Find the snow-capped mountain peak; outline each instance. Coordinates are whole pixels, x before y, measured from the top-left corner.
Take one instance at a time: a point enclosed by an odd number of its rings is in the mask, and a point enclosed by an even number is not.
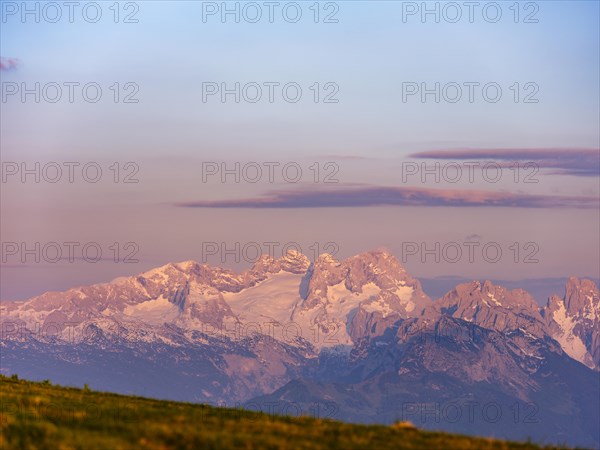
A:
[[[598,287],[590,280],[570,277],[565,288],[565,294],[563,298],[554,295],[549,298],[543,314],[550,333],[560,344],[564,351],[570,356],[591,368],[600,369],[600,298]]]

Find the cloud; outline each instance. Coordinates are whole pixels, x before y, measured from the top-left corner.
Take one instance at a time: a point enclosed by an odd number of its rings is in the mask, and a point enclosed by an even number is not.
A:
[[[19,64],[19,60],[15,58],[10,58],[0,57],[0,70],[3,71],[7,71],[16,69]]]
[[[354,155],[346,154],[330,154],[319,157],[320,160],[325,161],[329,160],[333,161],[342,160],[357,161],[361,161],[376,160],[376,158],[371,156]]]
[[[599,208],[600,199],[593,197],[574,196],[576,197],[536,195],[516,193],[468,190],[456,190],[404,187],[367,186],[347,188],[319,190],[279,190],[267,192],[264,197],[213,201],[193,201],[176,203],[175,206],[191,208],[300,208],[341,207],[392,206],[493,207],[544,208]]]
[[[536,163],[540,169],[550,169],[549,174],[581,176],[600,176],[600,149],[566,148],[531,148],[527,149],[459,149],[424,151],[411,154],[410,157],[443,160],[502,161],[506,167],[517,161],[522,163],[531,162]]]

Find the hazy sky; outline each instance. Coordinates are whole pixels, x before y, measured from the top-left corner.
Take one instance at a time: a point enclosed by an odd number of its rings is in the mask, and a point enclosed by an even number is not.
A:
[[[280,256],[283,247],[297,243],[309,257],[326,250],[343,257],[382,246],[391,250],[415,277],[448,275],[511,279],[568,276],[599,276],[600,229],[598,160],[600,144],[599,71],[599,3],[591,1],[520,2],[516,24],[513,2],[498,2],[502,16],[494,24],[495,9],[475,9],[472,22],[462,1],[460,21],[449,23],[456,13],[440,4],[439,24],[433,15],[408,14],[418,2],[364,1],[279,3],[269,24],[267,7],[260,1],[261,20],[249,24],[257,12],[241,2],[239,24],[231,13],[221,20],[221,2],[120,2],[117,24],[113,2],[98,2],[102,16],[94,24],[95,9],[75,10],[70,24],[68,7],[58,1],[62,17],[52,24],[57,12],[31,1],[26,8],[40,8],[39,24],[34,13],[22,17],[21,2],[2,2],[0,43],[2,93],[0,135],[2,151],[2,269],[0,299],[13,299],[132,274],[169,262],[192,259],[239,269],[248,267],[257,247]],[[102,250],[102,259],[95,263],[84,260],[81,249],[87,242]],[[437,181],[433,172],[421,179],[423,164],[435,171],[434,163],[450,164]],[[232,174],[221,181],[221,163],[241,170],[239,183]],[[494,163],[485,173],[477,166],[470,181],[465,163]],[[21,182],[22,162],[33,171],[39,162],[39,184],[31,173]],[[74,262],[65,261],[68,241],[78,243]],[[240,82],[240,102],[230,92],[222,103],[220,89],[232,89]],[[432,92],[422,99],[420,89],[433,89],[440,82],[440,102]],[[53,246],[58,242],[64,259],[53,264]],[[48,182],[59,165],[64,171],[56,183]],[[74,182],[69,183],[67,163],[73,167]],[[92,183],[98,166],[103,170],[99,181]],[[123,262],[131,252],[139,262]],[[463,96],[454,103],[457,85]],[[303,93],[292,103],[298,85]],[[492,103],[496,86],[502,95]],[[456,165],[464,172],[454,179]],[[102,96],[92,103],[99,86]],[[298,9],[303,15],[292,23]]]

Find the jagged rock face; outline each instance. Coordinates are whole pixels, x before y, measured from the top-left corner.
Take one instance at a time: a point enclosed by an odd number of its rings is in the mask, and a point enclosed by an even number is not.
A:
[[[554,295],[549,298],[547,305],[543,312],[545,321],[551,336],[559,342],[566,353],[573,358],[596,370],[600,369],[600,298],[598,287],[590,280],[581,280],[571,276],[566,285],[565,294],[563,298]]]
[[[201,327],[201,324],[209,324],[213,326],[222,327],[226,321],[235,322],[236,317],[218,289],[191,281],[186,284],[173,299],[168,300],[178,308],[178,316],[175,322],[185,329],[189,323],[197,322]]]
[[[380,336],[395,325],[401,318],[399,313],[387,315],[379,311],[374,311],[370,310],[369,306],[361,304],[348,325],[348,333],[352,338],[354,342],[359,342],[363,339],[368,339]],[[381,295],[384,302],[390,303],[394,300],[386,297],[390,295],[384,292]]]
[[[282,258],[276,259],[269,255],[262,255],[254,264],[251,269],[243,273],[241,277],[244,281],[244,286],[249,287],[253,286],[269,277],[269,275],[275,274],[282,271],[294,274],[305,274],[310,266],[310,261],[305,255],[295,250],[289,250]]]
[[[394,256],[386,252],[376,251],[378,252],[368,252],[349,258],[341,263],[328,254],[321,255],[316,261],[312,270],[305,308],[309,309],[326,297],[327,289],[342,283],[344,288],[352,293],[363,294],[363,290],[370,285],[376,286],[379,290],[391,293],[399,300],[399,304],[404,305],[405,312],[413,312],[413,315],[419,315],[430,300],[422,290],[420,283],[409,275]]]
[[[483,285],[477,281],[461,284],[448,293],[425,312],[424,316],[434,318],[442,315],[446,315],[473,323],[484,328],[506,333],[520,329],[537,337],[541,337],[545,334],[543,318],[535,301],[530,294],[521,289],[509,290],[501,286],[495,286],[489,281],[485,281]]]
[[[467,383],[487,382],[496,384],[517,397],[526,400],[528,391],[537,387],[535,383],[530,380],[527,372],[522,369],[519,364],[519,358],[515,358],[510,348],[510,340],[495,330],[484,330],[471,327],[469,323],[442,316],[434,325],[420,330],[419,335],[410,340],[410,349],[400,358],[399,369],[400,375],[410,366],[409,362],[415,362],[423,367],[418,372],[444,373]]]
[[[538,373],[544,366],[549,355],[559,358],[564,354],[559,345],[547,335],[536,336],[528,332],[521,327],[501,332],[493,328],[486,328],[474,322],[442,314],[433,320],[424,317],[404,321],[398,328],[394,338],[403,352],[397,357],[399,374],[410,374],[415,377],[424,372],[444,373],[466,383],[486,382],[495,384],[505,392],[527,401],[529,391],[537,389],[536,383],[530,379],[531,375]]]
[[[530,294],[520,289],[510,290],[487,281],[482,285],[477,281],[461,284],[424,311],[424,322],[418,325],[422,327],[443,315],[461,319],[487,329],[498,331],[505,334],[518,332],[539,339],[548,336],[556,340],[564,352],[574,359],[597,371],[600,367],[599,361],[600,353],[600,339],[599,322],[600,318],[598,289],[591,280],[580,280],[572,278],[567,282],[565,298],[561,299],[555,295],[549,298],[547,307],[541,311]],[[519,346],[529,352],[534,352],[526,341],[521,341]]]
[[[278,260],[280,269],[286,272],[297,274],[304,274],[308,269],[310,265],[310,261],[306,256],[299,252],[294,250],[289,250],[283,257]]]
[[[347,268],[339,261],[329,254],[321,254],[309,269],[310,273],[308,288],[305,296],[305,300],[302,304],[302,309],[309,310],[320,306],[323,302],[323,297],[326,297],[329,286],[339,285],[345,278],[347,274]]]
[[[418,316],[431,301],[422,290],[420,283],[408,275],[395,257],[385,251],[365,252],[340,262],[328,254],[321,255],[309,270],[310,276],[304,299],[293,313],[293,320],[299,323],[318,328],[324,334],[329,334],[328,343],[336,343],[340,346],[351,347],[359,340],[366,337],[379,335],[387,328],[402,318]]]

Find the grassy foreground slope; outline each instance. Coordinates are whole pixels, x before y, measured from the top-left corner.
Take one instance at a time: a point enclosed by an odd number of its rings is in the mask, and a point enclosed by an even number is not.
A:
[[[54,386],[47,383],[37,383],[0,376],[0,449],[149,449],[227,449],[232,448],[255,449],[478,449],[532,449],[540,447],[527,443],[516,443],[417,430],[409,427],[391,426],[365,426],[305,417],[283,417],[234,409],[216,408],[204,405],[166,401]]]

